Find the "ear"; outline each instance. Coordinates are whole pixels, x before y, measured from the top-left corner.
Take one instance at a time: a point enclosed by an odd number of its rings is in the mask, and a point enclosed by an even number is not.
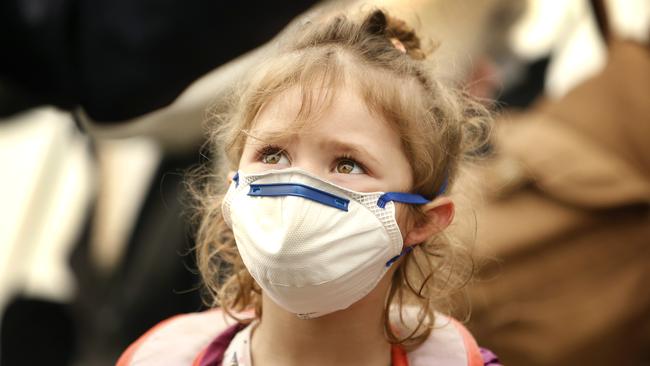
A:
[[[422,209],[426,216],[425,221],[420,223],[412,228],[408,232],[404,241],[405,246],[411,246],[416,244],[420,244],[432,236],[442,231],[448,227],[453,220],[455,212],[455,207],[453,201],[448,197],[440,197],[423,206]]]

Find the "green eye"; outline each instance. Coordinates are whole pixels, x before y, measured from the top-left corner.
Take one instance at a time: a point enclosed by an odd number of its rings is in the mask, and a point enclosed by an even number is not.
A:
[[[290,161],[286,152],[279,147],[271,146],[267,146],[258,152],[257,160],[265,164],[274,165],[290,165]]]
[[[279,163],[281,158],[281,153],[279,152],[277,152],[273,154],[266,154],[262,156],[262,162],[266,164],[275,164]]]
[[[343,159],[339,161],[338,162],[336,166],[336,172],[342,174],[360,174],[364,173],[363,169],[360,166],[360,165],[353,160],[347,159]]]

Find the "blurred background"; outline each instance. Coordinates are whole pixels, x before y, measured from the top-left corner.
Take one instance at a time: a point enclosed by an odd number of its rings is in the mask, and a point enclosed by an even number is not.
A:
[[[4,0],[0,5],[0,39],[4,46],[0,66],[0,365],[113,365],[122,351],[151,326],[172,315],[204,309],[192,251],[193,244],[184,203],[184,172],[192,166],[215,159],[200,152],[206,138],[202,125],[208,105],[217,107],[250,66],[274,51],[273,40],[310,18],[329,10],[356,9],[367,4],[384,6],[416,26],[420,35],[439,45],[432,58],[439,77],[464,88],[496,111],[494,142],[483,163],[460,180],[456,195],[469,185],[478,229],[471,241],[481,258],[477,279],[467,292],[472,314],[468,324],[481,345],[492,349],[506,365],[650,365],[650,0],[553,1],[531,0],[417,0],[331,1],[253,2],[244,9],[234,2],[126,0]],[[456,308],[460,317],[468,307],[464,302]]]

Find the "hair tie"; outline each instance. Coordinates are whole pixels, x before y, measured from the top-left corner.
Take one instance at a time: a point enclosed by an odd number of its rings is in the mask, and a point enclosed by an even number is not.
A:
[[[405,54],[407,53],[406,47],[404,45],[399,39],[395,37],[394,37],[389,38],[389,39],[395,48]]]

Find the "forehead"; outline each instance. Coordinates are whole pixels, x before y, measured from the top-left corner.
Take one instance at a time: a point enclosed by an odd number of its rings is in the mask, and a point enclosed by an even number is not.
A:
[[[316,137],[326,135],[335,135],[342,139],[352,140],[357,143],[373,145],[382,144],[388,144],[394,147],[401,147],[401,142],[398,133],[383,117],[370,110],[359,94],[352,87],[325,88],[315,89],[306,92],[298,87],[293,87],[269,100],[261,109],[252,125],[251,133],[255,136],[265,140],[282,139],[289,139],[298,136],[309,136]]]

